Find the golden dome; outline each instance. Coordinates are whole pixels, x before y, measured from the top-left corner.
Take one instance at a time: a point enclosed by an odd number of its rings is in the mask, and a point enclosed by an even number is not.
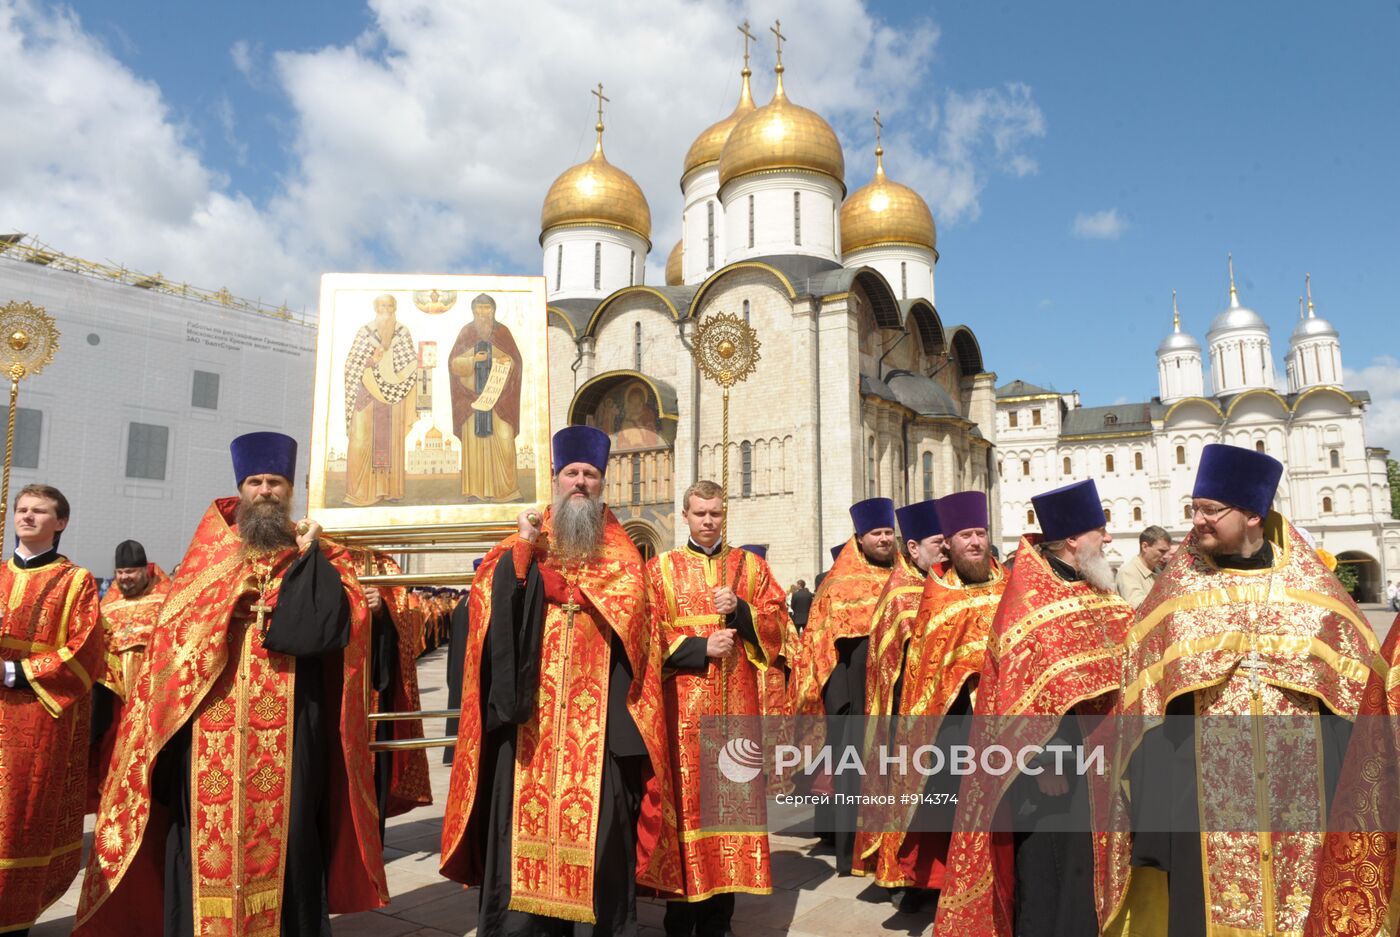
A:
[[[743,117],[733,129],[721,153],[719,168],[721,186],[738,177],[752,173],[777,170],[806,170],[829,175],[844,187],[844,156],[838,139],[829,124],[818,114],[787,99],[782,82],[782,67],[780,63],[776,68],[778,82],[772,101]]]
[[[557,226],[598,225],[620,228],[639,234],[650,246],[651,220],[649,206],[639,186],[630,175],[608,162],[603,153],[602,140],[603,126],[600,120],[596,127],[598,137],[594,152],[590,159],[566,170],[553,182],[544,201],[541,216],[541,235]]]
[[[683,166],[682,181],[694,170],[719,162],[723,148],[734,128],[744,116],[755,110],[750,84],[751,71],[746,66],[742,71],[742,82],[740,99],[734,111],[727,117],[707,128],[696,138],[687,152]]]
[[[683,254],[683,240],[678,240],[668,257],[665,270],[665,283],[669,286],[678,286],[683,285],[682,260]]]
[[[912,245],[936,251],[936,231],[933,217],[924,199],[911,188],[888,179],[883,168],[883,148],[876,146],[877,166],[873,180],[850,195],[840,209],[841,251],[843,255],[860,249],[881,245]]]

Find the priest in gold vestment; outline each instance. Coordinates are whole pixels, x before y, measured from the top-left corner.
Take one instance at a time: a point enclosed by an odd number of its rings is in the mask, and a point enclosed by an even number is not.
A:
[[[1172,937],[1225,933],[1236,935],[1297,933],[1303,930],[1318,873],[1327,808],[1358,707],[1379,652],[1375,635],[1344,589],[1291,524],[1270,509],[1284,467],[1275,459],[1250,449],[1214,444],[1204,447],[1193,492],[1193,528],[1141,606],[1127,642],[1122,709],[1125,724],[1124,754],[1133,818],[1132,864],[1124,910],[1131,915],[1165,890],[1166,910],[1157,916]]]
[[[481,563],[473,587],[462,682],[462,707],[442,835],[442,874],[481,888],[477,930],[481,936],[635,932],[638,888],[670,896],[680,891],[679,854],[662,697],[662,654],[647,620],[641,556],[601,497],[609,449],[608,436],[590,426],[568,426],[552,440],[555,501],[541,516],[531,509],[519,515],[519,532],[493,547]]]
[[[355,506],[371,506],[383,500],[398,501],[405,497],[406,437],[416,418],[415,395],[418,379],[418,356],[410,330],[396,319],[396,299],[385,293],[374,300],[375,318],[357,331],[346,359],[344,382],[347,434],[346,503]]]
[[[689,529],[687,545],[655,556],[646,566],[647,600],[653,628],[666,659],[663,686],[680,837],[685,896],[668,903],[664,924],[668,937],[722,937],[729,932],[735,893],[770,894],[772,889],[763,776],[732,792],[713,818],[707,817],[706,805],[720,804],[722,779],[715,775],[715,754],[701,743],[704,733],[722,731],[714,717],[734,716],[732,734],[747,737],[763,712],[764,672],[776,666],[788,625],[784,595],[764,560],[747,550],[730,548],[723,542],[725,502],[722,487],[705,479],[690,486],[683,495],[682,517]],[[723,828],[706,830],[706,819]]]
[[[290,512],[297,442],[281,433],[255,432],[234,439],[231,448],[239,496],[215,500],[201,520],[172,585],[118,734],[111,770],[103,789],[77,915],[76,935],[161,934],[172,937],[212,934],[318,937],[329,932],[329,912],[372,910],[388,902],[375,806],[366,714],[369,619],[364,597],[346,550],[319,537],[320,526],[309,519],[293,525]]]
[[[454,431],[462,443],[462,493],[470,500],[494,502],[518,501],[521,495],[517,470],[516,440],[521,428],[522,357],[509,327],[495,319],[496,301],[484,292],[471,301],[473,321],[462,328],[448,356]]]
[[[103,651],[96,583],[88,572],[58,553],[58,540],[71,515],[68,501],[56,487],[34,484],[21,489],[14,501],[14,526],[19,542],[11,559],[0,568],[0,660],[3,679],[0,683],[0,934],[23,933],[47,907],[63,895],[78,871],[83,843],[83,819],[88,771],[90,701],[94,680],[103,674]]]

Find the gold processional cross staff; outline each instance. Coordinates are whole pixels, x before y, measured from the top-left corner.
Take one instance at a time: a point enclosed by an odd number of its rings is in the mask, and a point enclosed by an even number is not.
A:
[[[8,510],[10,477],[12,465],[19,382],[26,377],[37,374],[51,361],[58,347],[59,332],[52,319],[43,308],[24,301],[13,301],[0,308],[0,369],[10,377],[11,383],[3,474],[3,482],[0,486],[0,532],[3,532]]]

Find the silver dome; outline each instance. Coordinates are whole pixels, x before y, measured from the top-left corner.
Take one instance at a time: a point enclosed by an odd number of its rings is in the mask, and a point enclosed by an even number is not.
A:
[[[1299,319],[1290,340],[1293,344],[1306,339],[1321,337],[1339,338],[1339,334],[1327,319],[1317,317]]]
[[[1218,314],[1214,319],[1207,334],[1208,341],[1218,333],[1240,329],[1261,329],[1267,332],[1268,328],[1267,324],[1257,312],[1247,307],[1239,305],[1234,305]]]
[[[1199,343],[1189,334],[1182,332],[1174,332],[1167,335],[1158,346],[1156,353],[1158,357],[1173,352],[1195,352],[1199,354],[1201,350]]]

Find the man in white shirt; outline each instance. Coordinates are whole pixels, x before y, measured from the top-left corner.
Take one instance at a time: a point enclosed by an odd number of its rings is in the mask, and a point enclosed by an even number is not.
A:
[[[1150,592],[1156,576],[1171,550],[1172,544],[1170,535],[1163,527],[1153,525],[1145,529],[1139,536],[1139,554],[1122,564],[1117,573],[1116,588],[1120,596],[1136,609]]]

